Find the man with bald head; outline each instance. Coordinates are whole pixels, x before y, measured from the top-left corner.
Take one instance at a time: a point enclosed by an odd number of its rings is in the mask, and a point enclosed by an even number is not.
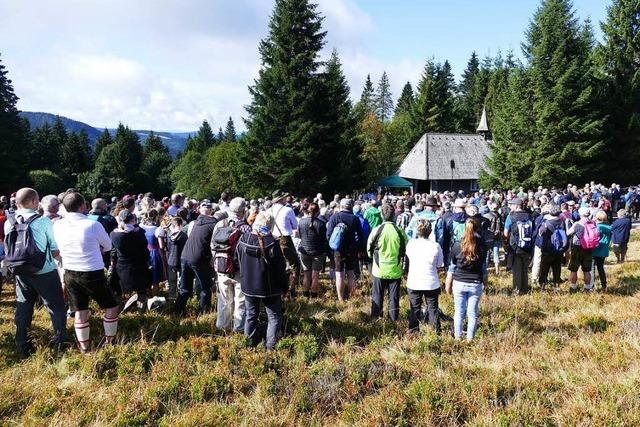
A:
[[[38,249],[44,254],[44,263],[40,269],[34,273],[16,273],[16,311],[15,315],[16,331],[16,341],[20,357],[27,358],[34,352],[34,347],[29,337],[29,331],[33,316],[34,306],[39,297],[43,300],[45,306],[50,314],[54,332],[53,342],[57,350],[63,350],[67,345],[66,322],[66,314],[62,288],[54,258],[60,257],[54,237],[51,220],[38,214],[39,198],[38,193],[30,188],[21,188],[16,195],[16,203],[17,209],[12,220],[5,223],[5,229],[7,252],[11,249],[12,244],[18,236],[16,224],[27,224]]]

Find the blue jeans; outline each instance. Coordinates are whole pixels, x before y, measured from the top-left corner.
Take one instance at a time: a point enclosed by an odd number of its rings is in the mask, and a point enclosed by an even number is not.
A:
[[[454,318],[454,335],[456,339],[462,338],[462,326],[466,315],[467,319],[467,341],[471,341],[474,338],[477,328],[478,308],[481,296],[483,292],[483,284],[478,282],[472,283],[461,282],[453,280],[453,292],[455,309]]]
[[[28,352],[32,346],[29,340],[29,332],[31,325],[36,301],[41,297],[50,316],[54,332],[53,343],[57,346],[63,345],[67,340],[66,322],[67,316],[60,278],[56,269],[48,273],[37,275],[16,275],[16,309],[15,313],[16,335],[16,344],[21,352]]]
[[[182,272],[180,279],[179,287],[175,307],[175,313],[181,316],[185,315],[186,307],[188,300],[193,293],[194,279],[200,287],[199,298],[199,315],[211,311],[212,300],[213,274],[213,270],[209,264],[203,265],[195,265],[188,261],[184,260],[180,263]]]
[[[281,336],[281,332],[283,313],[282,300],[280,295],[265,298],[245,296],[246,320],[244,327],[245,336],[248,337],[251,346],[255,347],[263,340],[263,334],[260,327],[259,322],[260,305],[264,304],[267,316],[266,341],[266,349],[274,349]]]
[[[493,260],[494,265],[498,265],[500,261],[500,252],[501,242],[499,241],[494,241],[492,245],[490,247],[491,250],[487,251],[487,257],[486,261],[487,265],[490,265],[490,262],[492,258]]]

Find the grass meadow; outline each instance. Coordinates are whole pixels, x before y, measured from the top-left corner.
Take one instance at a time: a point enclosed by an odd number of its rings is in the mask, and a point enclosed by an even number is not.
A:
[[[439,337],[425,327],[419,334],[407,334],[408,300],[405,294],[402,300],[402,320],[396,324],[383,320],[370,321],[368,291],[363,285],[357,298],[340,305],[329,291],[317,302],[298,301],[286,304],[286,335],[275,352],[248,348],[242,335],[222,333],[214,328],[215,314],[178,320],[155,314],[124,315],[120,321],[119,344],[83,356],[73,349],[59,356],[47,348],[51,325],[44,309],[37,310],[32,328],[39,351],[28,361],[19,361],[14,347],[13,302],[12,290],[5,284],[0,307],[0,425],[149,425],[172,426],[221,425],[273,426],[304,425],[358,426],[471,425],[477,426],[640,425],[640,234],[635,234],[629,250],[629,261],[621,266],[608,262],[609,288],[606,292],[568,294],[567,283],[560,294],[535,290],[529,296],[509,297],[510,275],[492,276],[482,302],[477,340],[470,344],[453,340],[448,323]],[[95,316],[90,323],[94,340],[100,340],[101,318]],[[443,295],[441,305],[446,313],[453,314],[453,298]]]

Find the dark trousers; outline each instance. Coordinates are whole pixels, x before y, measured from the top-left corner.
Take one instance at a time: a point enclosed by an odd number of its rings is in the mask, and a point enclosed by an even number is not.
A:
[[[179,274],[181,270],[181,266],[170,266],[168,269],[168,294],[169,298],[176,298],[177,296]]]
[[[175,306],[175,313],[181,316],[185,314],[187,302],[193,293],[194,279],[200,287],[199,298],[199,315],[211,311],[212,299],[213,271],[210,265],[195,265],[188,261],[183,260],[181,265],[182,273],[179,286],[178,295]]]
[[[264,304],[267,316],[266,341],[266,349],[273,349],[281,337],[281,332],[283,313],[282,300],[280,295],[264,298],[245,295],[245,311],[246,318],[244,328],[245,337],[248,337],[251,347],[257,346],[263,339],[262,329],[260,327],[259,323],[260,305]]]
[[[382,317],[384,294],[387,293],[388,297],[388,316],[390,320],[397,321],[399,317],[400,284],[400,278],[396,279],[384,279],[373,277],[371,298],[372,300],[371,314],[373,318],[377,318]]]
[[[561,284],[561,272],[562,262],[564,258],[564,253],[556,254],[544,254],[543,252],[541,259],[540,270],[539,283],[542,285],[546,285],[548,282],[548,276],[550,269],[553,276],[553,284]]]
[[[602,288],[606,288],[607,284],[607,281],[606,274],[604,266],[605,258],[603,257],[593,257],[594,262],[598,273],[598,275],[600,282]]]
[[[58,273],[55,269],[51,272],[39,275],[16,275],[16,310],[15,314],[16,334],[16,344],[21,352],[28,352],[31,348],[29,341],[29,331],[32,321],[35,302],[41,297],[47,310],[50,315],[54,333],[53,342],[56,347],[68,340],[66,329],[66,312],[61,283]]]
[[[427,309],[427,315],[426,320],[433,330],[434,329],[438,334],[440,330],[438,298],[441,291],[439,288],[434,290],[416,290],[408,289],[408,292],[410,304],[409,325],[409,329],[417,331],[419,328],[419,322],[422,317],[422,303],[424,298]]]
[[[529,292],[528,274],[529,260],[530,258],[528,253],[519,253],[515,252],[517,253],[513,253],[513,263],[512,267],[513,281],[513,287],[514,291],[518,294],[525,294]]]

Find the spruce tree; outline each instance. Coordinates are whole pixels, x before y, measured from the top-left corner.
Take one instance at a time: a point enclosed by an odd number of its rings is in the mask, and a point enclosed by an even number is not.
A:
[[[367,113],[371,112],[375,113],[375,92],[374,87],[369,74],[368,74],[362,91],[359,103],[362,107]]]
[[[352,107],[349,95],[350,91],[337,52],[334,50],[322,74],[321,87],[325,108],[319,111],[319,119],[322,124],[322,138],[325,146],[330,147],[316,160],[318,175],[318,191],[329,193],[345,191],[361,187],[364,170],[360,157],[362,149],[356,137],[357,119],[352,113]]]
[[[532,165],[537,161],[531,142],[535,140],[535,116],[532,109],[533,101],[533,94],[529,74],[522,68],[511,69],[508,83],[499,94],[495,104],[491,126],[493,137],[493,143],[491,147],[491,154],[487,161],[486,169],[481,173],[480,184],[486,188],[514,188],[521,185],[530,186],[540,185],[531,176]]]
[[[602,159],[603,143],[601,114],[595,101],[595,85],[591,59],[593,39],[588,22],[582,27],[575,17],[570,0],[545,0],[537,11],[526,34],[527,39],[523,49],[528,61],[531,87],[533,92],[533,111],[535,115],[534,158],[532,180],[547,185],[564,185],[568,182],[578,182],[591,179],[599,173],[603,164]]]
[[[63,167],[62,150],[68,139],[68,135],[63,122],[60,116],[56,116],[55,122],[52,127],[51,140],[49,151],[47,155],[49,159],[49,170],[58,173],[62,172]]]
[[[187,143],[185,147],[185,152],[190,151],[194,151],[203,154],[211,147],[215,144],[215,137],[212,129],[210,125],[207,120],[204,120],[198,131],[195,136],[187,139]]]
[[[438,125],[436,131],[439,132],[453,132],[455,128],[454,99],[455,89],[455,83],[450,64],[446,59],[444,64],[436,68],[436,75],[434,88],[437,100],[437,104],[440,111],[437,118]]]
[[[414,101],[414,95],[412,85],[408,81],[404,86],[401,94],[396,104],[396,107],[394,113],[396,115],[401,114],[405,114],[410,113],[413,107]]]
[[[94,162],[98,158],[102,150],[107,146],[114,142],[107,128],[106,127],[96,142],[94,150]]]
[[[141,168],[141,172],[149,178],[148,186],[148,190],[155,194],[167,194],[171,192],[170,177],[171,167],[173,160],[168,149],[162,141],[161,138],[152,131],[148,136],[145,142],[143,151],[144,155],[144,159]]]
[[[615,0],[608,9],[607,20],[601,24],[604,41],[596,50],[596,61],[598,65],[602,104],[604,109],[608,114],[605,123],[607,138],[607,158],[605,162],[608,166],[602,179],[612,180],[626,185],[637,184],[640,179],[640,35],[640,0]]]
[[[232,117],[229,117],[224,134],[224,141],[227,142],[236,142],[237,138],[234,121],[233,121]]]
[[[463,72],[461,81],[458,87],[458,95],[455,100],[456,128],[456,132],[467,133],[475,131],[474,125],[477,125],[475,115],[475,107],[474,102],[476,98],[475,94],[477,77],[480,71],[480,63],[476,52],[474,51],[468,61],[465,71]]]
[[[425,133],[438,131],[438,121],[440,112],[438,105],[438,100],[435,91],[437,72],[437,67],[433,60],[429,60],[426,64],[417,87],[417,92],[414,105],[411,114],[412,139],[413,143],[417,142],[420,137]]]
[[[217,135],[216,142],[220,143],[225,141],[225,136],[222,127],[219,127],[219,130]]]
[[[67,187],[73,187],[77,184],[78,174],[88,171],[92,168],[92,155],[87,132],[83,129],[78,133],[73,132],[67,136],[66,141],[61,150],[61,160],[62,178],[66,181]]]
[[[58,171],[60,168],[60,161],[55,156],[51,156],[48,154],[57,152],[53,135],[53,129],[46,121],[42,126],[31,131],[30,136],[30,152],[28,156],[29,162],[29,169],[34,170],[54,170]]]
[[[29,163],[27,147],[28,134],[18,115],[18,111],[16,106],[18,99],[14,92],[12,82],[8,77],[8,72],[0,59],[0,163],[2,166],[0,169],[0,190],[1,194],[8,194],[14,191],[25,182],[27,171],[25,165]]]
[[[321,31],[322,19],[316,10],[317,6],[306,0],[276,0],[274,9],[269,25],[269,35],[261,41],[259,48],[262,64],[258,78],[250,89],[252,100],[248,107],[247,132],[242,154],[244,162],[253,166],[243,170],[244,182],[260,193],[270,192],[277,188],[286,189],[298,194],[311,194],[317,186],[315,161],[329,149],[321,139],[321,127],[317,120],[318,112],[323,108],[318,73],[319,64],[318,55],[324,44],[325,32]]]
[[[392,115],[394,106],[389,80],[386,71],[384,71],[378,84],[374,100],[375,112],[382,123],[388,122]]]

